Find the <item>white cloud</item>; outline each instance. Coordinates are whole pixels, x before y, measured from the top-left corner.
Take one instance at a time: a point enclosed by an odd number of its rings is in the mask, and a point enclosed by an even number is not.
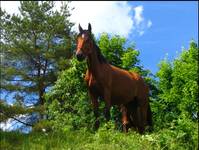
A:
[[[138,32],[141,37],[144,33],[144,31],[138,31]]]
[[[152,25],[152,21],[150,19],[147,23],[147,26],[149,29]]]
[[[76,23],[75,30],[77,30],[78,23],[79,23],[83,26],[82,27],[87,29],[88,23],[89,22],[91,23],[93,31],[95,34],[99,34],[103,32],[107,32],[113,34],[118,34],[127,37],[128,35],[131,31],[133,27],[133,20],[129,14],[132,10],[132,8],[126,3],[128,2],[122,2],[102,1],[97,1],[77,2],[73,1],[72,3],[71,1],[71,6],[75,7],[75,8],[72,13],[71,20],[72,21]]]
[[[142,16],[143,12],[143,6],[139,5],[141,6],[138,6],[134,8],[135,13],[134,20],[135,18],[135,23],[136,25],[140,25],[140,23],[144,21],[143,14]]]
[[[134,7],[128,4],[127,1],[76,1],[72,1],[69,6],[75,8],[72,12],[71,21],[75,23],[73,30],[78,31],[78,24],[80,23],[83,28],[87,30],[88,23],[90,22],[92,26],[92,30],[95,35],[98,35],[103,32],[106,32],[110,34],[118,34],[125,37],[128,37],[130,33],[133,33],[133,35],[143,35],[148,28],[150,28],[152,24],[151,20],[146,20],[144,17],[144,7],[141,5]],[[1,5],[2,5],[3,10],[4,9],[9,13],[19,13],[18,8],[21,2],[17,1],[3,1]],[[55,9],[60,10],[61,2],[56,0],[55,5]]]
[[[140,6],[136,6],[134,9],[135,13],[134,18],[135,24],[135,28],[134,32],[137,33],[138,33],[139,36],[142,36],[145,32],[146,30],[152,26],[152,22],[151,20],[147,20],[147,22],[143,15],[144,9],[142,5],[138,5]]]

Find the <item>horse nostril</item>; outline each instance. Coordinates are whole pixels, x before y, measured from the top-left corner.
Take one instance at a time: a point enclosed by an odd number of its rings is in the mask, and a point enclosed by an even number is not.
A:
[[[81,54],[76,54],[76,57],[79,58],[81,57]]]
[[[80,52],[76,54],[76,56],[78,60],[78,61],[82,61],[84,58],[84,56],[82,52]]]

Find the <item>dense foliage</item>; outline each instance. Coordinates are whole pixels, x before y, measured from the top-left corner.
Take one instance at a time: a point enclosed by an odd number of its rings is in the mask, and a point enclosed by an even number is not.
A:
[[[71,125],[75,128],[79,128],[82,126],[90,128],[89,126],[90,126],[94,117],[91,113],[91,108],[89,99],[87,93],[87,89],[83,80],[83,76],[86,68],[84,63],[78,63],[76,59],[72,59],[71,62],[71,66],[68,70],[63,71],[52,90],[48,93],[47,92],[46,98],[47,102],[46,103],[47,109],[48,119],[53,121],[57,129],[61,128],[64,129],[67,125]]]
[[[159,76],[159,80],[158,89],[159,89],[158,98],[155,103],[159,106],[157,111],[159,114],[160,120],[166,122],[171,122],[181,118],[191,119],[189,120],[192,121],[196,122],[198,118],[198,62],[198,46],[192,41],[188,50],[183,50],[179,57],[177,58],[172,62],[170,62],[166,59],[162,61],[159,65],[160,69],[157,73],[158,78]],[[158,127],[165,127],[168,125],[162,124],[162,125]]]
[[[157,77],[159,78],[158,86],[159,92],[157,96],[157,99],[153,102],[154,122],[156,126],[156,130],[160,130],[164,128],[168,129],[169,133],[177,134],[179,139],[178,142],[185,142],[190,144],[189,147],[187,143],[187,149],[191,149],[194,147],[193,145],[197,146],[198,134],[198,50],[199,50],[197,45],[194,41],[190,41],[190,45],[188,50],[183,49],[181,53],[173,62],[169,62],[166,57],[163,61],[161,61],[159,65],[160,69],[157,73]]]

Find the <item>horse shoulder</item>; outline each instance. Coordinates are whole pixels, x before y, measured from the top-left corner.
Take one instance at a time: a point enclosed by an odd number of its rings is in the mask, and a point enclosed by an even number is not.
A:
[[[99,82],[105,86],[102,87],[106,87],[110,88],[112,81],[112,69],[111,65],[107,64],[103,64],[103,66],[101,68],[100,76],[99,76],[101,81]]]

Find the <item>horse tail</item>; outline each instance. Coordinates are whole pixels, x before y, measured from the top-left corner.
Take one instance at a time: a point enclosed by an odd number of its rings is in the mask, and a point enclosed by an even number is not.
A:
[[[150,106],[150,104],[148,104],[147,115],[147,119],[148,125],[152,127],[153,126],[152,119],[152,114]]]

